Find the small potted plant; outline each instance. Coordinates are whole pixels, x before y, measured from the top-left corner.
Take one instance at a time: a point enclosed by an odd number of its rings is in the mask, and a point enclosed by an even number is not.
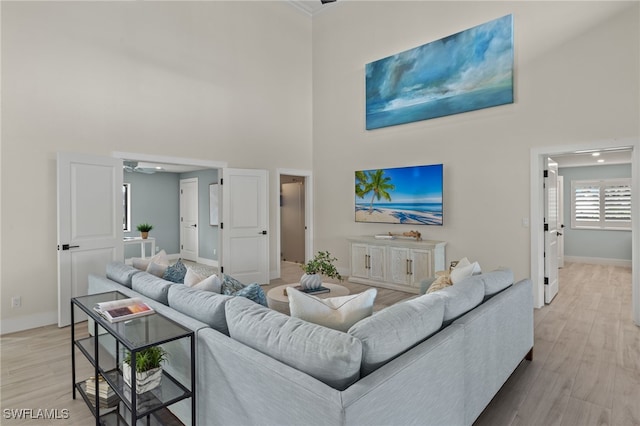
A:
[[[338,260],[327,251],[323,252],[319,251],[314,258],[301,265],[304,273],[300,281],[300,283],[303,289],[312,289],[319,288],[322,283],[322,275],[342,281],[342,277],[338,272],[333,262]]]
[[[138,225],[137,224],[137,229],[141,234],[142,239],[146,239],[148,238],[149,230],[150,232],[153,228],[154,227],[150,224],[145,222]]]
[[[135,370],[136,368],[136,393],[143,393],[159,386],[162,376],[162,369],[161,365],[166,359],[167,354],[165,350],[159,346],[152,346],[136,353]],[[126,384],[131,386],[131,353],[127,352],[122,365],[123,377]]]

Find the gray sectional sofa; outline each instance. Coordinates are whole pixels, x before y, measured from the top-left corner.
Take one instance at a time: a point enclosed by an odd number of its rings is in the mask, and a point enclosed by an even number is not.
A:
[[[200,425],[471,425],[523,359],[533,352],[533,305],[531,280],[515,282],[510,270],[500,270],[468,278],[444,290],[416,297],[386,308],[357,323],[345,333],[290,317],[257,304],[247,299],[191,289],[181,284],[173,284],[120,263],[111,263],[105,276],[90,275],[89,293],[117,290],[131,296],[142,297],[159,312],[196,332],[197,418]],[[189,380],[186,341],[177,341],[165,346],[170,355],[166,369],[180,380]],[[186,425],[190,420],[189,404],[184,402],[171,408]]]

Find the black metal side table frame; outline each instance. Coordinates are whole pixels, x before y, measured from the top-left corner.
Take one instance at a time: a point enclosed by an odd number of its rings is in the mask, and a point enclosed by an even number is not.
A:
[[[115,415],[117,423],[128,421],[119,413],[122,403],[131,413],[129,425],[135,425],[137,420],[146,416],[148,425],[150,422],[150,414],[184,399],[191,398],[191,424],[196,425],[195,358],[195,333],[158,313],[112,324],[92,309],[96,303],[122,299],[129,297],[119,292],[114,291],[94,295],[76,297],[71,299],[72,392],[74,400],[78,391],[94,414],[97,426],[101,424],[99,383],[98,377],[102,376],[118,396],[119,400],[116,410],[109,411],[106,416]],[[148,348],[184,338],[190,338],[190,375],[191,381],[189,389],[165,371],[163,371],[163,380],[160,386],[160,393],[156,394],[153,390],[145,393],[147,406],[143,411],[138,410],[139,395],[135,392],[136,386],[135,362],[131,362],[131,386],[125,385],[120,365],[120,345],[129,351],[134,361],[137,353]],[[75,351],[77,347],[94,367],[95,387],[94,401],[91,400],[84,387],[85,382],[76,382],[76,366]],[[87,338],[76,340],[74,306],[78,307],[93,320],[93,335]],[[100,329],[104,330],[116,340],[115,358],[99,345]],[[100,361],[101,356],[114,364],[114,368],[103,368]]]

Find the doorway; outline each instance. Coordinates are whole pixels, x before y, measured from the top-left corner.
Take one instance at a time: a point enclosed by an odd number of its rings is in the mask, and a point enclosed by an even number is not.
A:
[[[556,155],[572,153],[588,150],[609,150],[623,148],[631,149],[632,189],[632,199],[636,200],[640,199],[640,142],[636,139],[626,139],[570,145],[535,148],[531,148],[530,187],[531,264],[531,278],[533,282],[534,304],[535,308],[541,308],[544,304],[544,201],[543,172],[547,157]],[[640,209],[637,202],[632,203],[632,294],[633,318],[636,325],[640,325],[640,244],[638,236],[640,221]]]
[[[277,187],[275,193],[280,194],[276,221],[276,249],[279,256],[276,268],[276,272],[272,279],[281,278],[282,260],[303,263],[311,257],[313,248],[313,184],[311,171],[295,169],[277,169],[275,183]]]
[[[286,261],[298,263],[305,263],[305,257],[305,178],[300,176],[280,175],[280,192],[281,248],[280,257],[281,261]]]

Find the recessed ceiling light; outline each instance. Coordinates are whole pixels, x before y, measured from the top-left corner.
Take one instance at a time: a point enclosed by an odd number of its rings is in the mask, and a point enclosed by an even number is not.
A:
[[[158,170],[162,170],[164,169],[160,166],[156,166],[155,169]]]
[[[603,163],[606,161],[603,159],[598,159],[597,162],[599,163]]]
[[[595,157],[600,156],[600,153],[598,152],[593,152],[595,153],[590,154]]]

